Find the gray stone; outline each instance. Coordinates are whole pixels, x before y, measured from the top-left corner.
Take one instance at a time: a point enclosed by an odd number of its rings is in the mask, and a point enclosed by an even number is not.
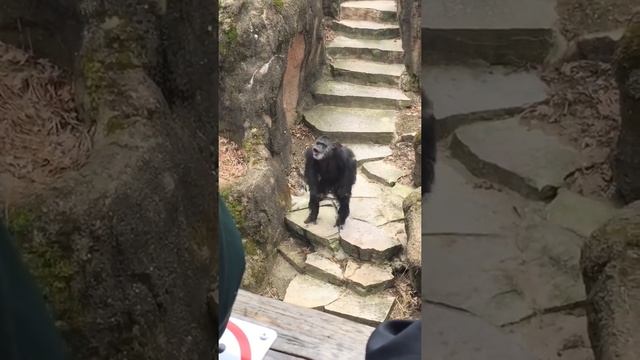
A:
[[[539,359],[552,360],[592,360],[593,356],[587,331],[587,321],[583,311],[579,311],[577,314],[563,313],[554,313],[539,315],[514,325],[506,326],[505,331],[511,334],[518,335]]]
[[[362,168],[363,172],[371,179],[386,185],[390,186],[394,186],[398,179],[404,175],[403,171],[392,165],[381,160],[377,161],[369,162],[363,165]]]
[[[383,266],[366,263],[360,264],[352,260],[349,260],[344,271],[344,277],[348,282],[350,287],[357,293],[364,296],[374,292],[382,290],[386,287],[393,281],[394,277],[390,266]]]
[[[422,254],[422,245],[423,241],[421,221],[422,213],[422,199],[420,191],[414,190],[403,202],[403,209],[405,216],[405,231],[407,239],[405,249],[406,260],[408,267],[410,280],[417,291],[421,293],[421,284]]]
[[[411,192],[415,190],[415,189],[410,186],[405,185],[398,183],[397,183],[392,187],[391,191],[395,194],[403,198],[406,198]]]
[[[429,274],[423,277],[422,292],[425,300],[450,306],[468,311],[479,316],[497,326],[521,320],[533,313],[532,306],[527,300],[514,276],[522,271],[520,253],[513,240],[507,237],[487,236],[451,236],[429,235],[424,237],[422,274]]]
[[[364,20],[381,22],[394,23],[397,21],[396,17],[397,7],[396,2],[388,0],[378,1],[360,1],[346,1],[341,3],[340,8],[340,16],[342,19],[355,20]]]
[[[344,290],[336,286],[314,278],[307,275],[297,275],[290,283],[288,287],[283,301],[295,305],[307,308],[317,309],[321,309],[325,306],[334,302],[339,299]]]
[[[277,248],[278,251],[283,258],[284,259],[299,272],[302,273],[304,270],[306,257],[306,253],[303,251],[302,247],[297,245],[293,239],[289,239],[288,241],[284,241],[279,244]]]
[[[422,221],[424,233],[429,236],[434,235],[451,235],[455,234],[480,235],[495,235],[507,232],[522,220],[514,209],[521,211],[526,205],[523,199],[514,194],[493,188],[483,189],[476,185],[482,184],[466,170],[463,165],[439,152],[435,167],[437,178],[431,193],[423,205]]]
[[[291,212],[285,218],[287,226],[295,233],[317,245],[331,248],[335,247],[338,240],[338,230],[335,224],[337,214],[335,208],[322,206],[319,210],[319,213],[316,224],[305,224],[304,221],[307,217],[309,213],[308,209],[299,210]]]
[[[387,87],[364,85],[347,82],[321,79],[314,86],[312,92],[314,97],[327,105],[339,105],[378,109],[392,109],[404,107],[411,105],[411,101],[400,89]]]
[[[584,35],[577,39],[568,57],[572,60],[589,60],[594,61],[609,62],[613,61],[614,55],[618,44],[624,33],[624,29],[615,29],[617,30],[588,34]]]
[[[395,130],[396,112],[386,110],[355,108],[318,105],[304,112],[304,121],[308,126],[316,131],[331,137],[338,141],[344,142],[351,141],[365,142],[369,141],[380,144],[387,144],[392,140]]]
[[[396,195],[391,192],[382,192],[379,198],[352,198],[350,205],[350,217],[356,219],[367,222],[376,226],[380,226],[390,222],[404,220],[404,215],[402,209],[402,197]]]
[[[575,149],[560,142],[559,138],[548,135],[537,129],[530,129],[520,124],[519,117],[504,120],[478,123],[462,127],[455,131],[451,144],[452,154],[466,166],[474,175],[508,187],[526,197],[536,199],[548,199],[554,197],[558,187],[563,185],[565,177],[577,168],[582,166],[580,153]]]
[[[471,67],[461,66],[428,66],[423,68],[423,81],[429,85],[429,96],[434,105],[434,115],[438,121],[437,128],[438,137],[443,138],[448,135],[459,126],[482,120],[492,120],[500,117],[514,115],[520,112],[529,105],[545,100],[547,95],[547,87],[535,72],[527,71],[518,71],[498,66]]]
[[[581,257],[581,266],[584,284],[589,296],[587,306],[588,328],[596,359],[612,359],[629,360],[636,359],[640,353],[640,309],[638,302],[640,295],[640,243],[640,200],[624,208],[621,212],[592,234],[583,247]]]
[[[274,291],[279,300],[284,298],[287,289],[292,280],[299,274],[299,270],[294,267],[291,262],[282,255],[280,252],[276,257],[269,275],[268,280],[270,291]]]
[[[390,39],[399,37],[400,33],[398,24],[383,23],[371,21],[353,20],[344,20],[333,21],[333,29],[339,33],[343,33],[352,38],[384,39]]]
[[[377,198],[381,196],[383,187],[382,185],[375,183],[369,180],[366,176],[359,172],[356,177],[356,182],[352,188],[352,199],[357,198]]]
[[[403,64],[389,64],[369,61],[356,59],[334,59],[331,64],[332,74],[335,79],[357,83],[366,85],[383,84],[395,86],[399,85],[401,76],[404,69]]]
[[[340,266],[340,265],[328,258],[318,253],[312,253],[307,255],[305,265],[305,272],[320,280],[329,282],[336,285],[340,285],[344,282],[343,271]]]
[[[585,289],[581,281],[581,274],[579,264],[581,246],[583,245],[584,239],[568,230],[551,224],[544,223],[526,226],[522,228],[516,238],[517,247],[522,251],[523,262],[518,270],[514,269],[511,276],[535,311],[551,310],[577,304],[586,299]]]
[[[326,50],[329,55],[334,58],[355,58],[365,60],[388,63],[396,63],[401,64],[403,60],[403,52],[400,39],[384,39],[380,40],[366,39],[355,39],[342,36],[338,36],[326,44]]]
[[[429,349],[429,359],[464,360],[540,360],[526,346],[520,337],[512,334],[508,334],[504,331],[474,315],[423,302],[422,309],[424,321],[429,326],[424,326],[422,342],[423,349]]]
[[[344,145],[353,151],[358,162],[358,164],[362,164],[369,161],[374,161],[382,159],[392,154],[390,147],[386,145],[373,144],[361,143],[344,143]]]
[[[382,293],[366,296],[361,296],[354,293],[347,293],[330,304],[325,306],[325,311],[344,318],[371,326],[376,326],[387,319],[395,303],[395,296],[389,295]]]
[[[390,237],[382,230],[371,224],[358,220],[349,218],[340,232],[340,243],[344,251],[348,254],[360,260],[386,260],[398,253],[400,249],[401,245],[397,240]]]
[[[573,231],[585,237],[589,237],[591,233],[604,224],[608,220],[615,215],[616,209],[610,204],[600,201],[588,198],[564,189],[560,189],[557,196],[547,207],[547,217],[550,221]]]
[[[492,64],[518,64],[524,62],[542,64],[548,55],[553,43],[553,28],[557,18],[554,1],[544,0],[457,0],[453,1],[432,1],[422,6],[423,44],[430,44],[428,51],[423,47],[423,59],[430,63],[458,63],[476,59],[480,59]]]

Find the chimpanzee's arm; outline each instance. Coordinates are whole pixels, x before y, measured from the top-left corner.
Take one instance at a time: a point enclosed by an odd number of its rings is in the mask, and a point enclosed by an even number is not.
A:
[[[307,148],[304,154],[305,162],[304,176],[306,182],[309,187],[309,192],[316,195],[318,188],[318,178],[313,163],[314,161],[311,148]]]

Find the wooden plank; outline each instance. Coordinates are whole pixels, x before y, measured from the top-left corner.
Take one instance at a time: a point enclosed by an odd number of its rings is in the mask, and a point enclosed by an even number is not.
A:
[[[264,360],[307,360],[304,358],[290,355],[275,351],[271,350],[270,350],[267,354]]]
[[[365,358],[365,349],[367,341],[374,328],[319,311],[300,307],[240,290],[236,299],[232,313],[236,317],[272,328],[278,332],[278,337],[272,347],[275,352],[291,355],[306,359],[319,360],[333,359],[348,360],[361,360]],[[274,357],[273,360],[287,359]]]

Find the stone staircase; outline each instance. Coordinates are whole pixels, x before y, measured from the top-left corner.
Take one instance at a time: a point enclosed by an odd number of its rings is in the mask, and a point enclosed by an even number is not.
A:
[[[565,188],[565,177],[588,163],[579,150],[567,145],[556,136],[530,127],[521,121],[520,114],[530,105],[545,101],[548,91],[537,70],[554,51],[555,0],[471,0],[441,1],[429,0],[423,3],[423,83],[434,104],[440,138],[435,187],[423,210],[424,237],[423,248],[424,300],[427,304],[466,311],[503,330],[491,336],[505,338],[493,343],[521,342],[527,350],[516,358],[592,360],[583,303],[586,297],[579,266],[581,244],[595,229],[617,211],[611,204],[578,195]],[[474,358],[475,354],[468,353],[459,358]]]
[[[351,213],[342,231],[333,226],[337,215],[335,203],[330,199],[322,201],[317,224],[303,224],[308,212],[308,194],[294,198],[292,208],[286,219],[287,226],[295,237],[313,245],[313,251],[307,253],[293,241],[280,244],[279,253],[295,271],[284,296],[286,302],[335,314],[348,319],[371,325],[375,325],[387,319],[397,299],[390,288],[394,279],[391,262],[399,256],[406,240],[402,202],[412,189],[396,183],[403,174],[401,170],[381,160],[392,154],[389,145],[396,137],[395,124],[401,108],[411,106],[411,100],[400,88],[400,77],[404,71],[402,47],[397,20],[395,1],[348,1],[341,4],[339,20],[333,20],[332,28],[338,36],[326,44],[330,67],[312,89],[314,105],[302,113],[304,122],[316,134],[324,134],[348,146],[354,151],[359,164],[357,180],[352,192]]]

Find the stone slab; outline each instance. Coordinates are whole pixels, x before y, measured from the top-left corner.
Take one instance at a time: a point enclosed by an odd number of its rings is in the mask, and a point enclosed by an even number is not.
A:
[[[479,316],[497,326],[521,320],[533,313],[533,308],[514,280],[515,273],[522,272],[520,253],[514,241],[508,237],[478,236],[450,236],[433,235],[425,236],[423,245],[422,292],[425,300],[468,311]]]
[[[366,162],[379,160],[391,155],[392,151],[388,145],[384,145],[369,143],[371,144],[363,143],[344,143],[344,145],[353,151],[358,162],[358,164],[362,164]]]
[[[325,306],[325,311],[344,318],[371,326],[376,326],[387,319],[395,303],[395,296],[380,293],[367,296],[363,296],[353,293],[347,293],[339,299]]]
[[[364,296],[381,290],[388,286],[392,282],[394,278],[391,267],[386,265],[378,265],[367,263],[358,263],[350,259],[347,263],[344,273],[344,277],[349,284],[351,289],[357,293]]]
[[[405,198],[413,191],[415,190],[413,187],[397,183],[392,187],[391,191],[395,194],[399,196],[404,199]]]
[[[422,340],[423,348],[429,349],[429,359],[464,360],[540,360],[541,358],[536,357],[519,336],[507,333],[479,317],[459,311],[423,302],[422,311],[424,322],[430,326],[423,326],[423,336]]]
[[[340,142],[353,141],[371,142],[379,144],[388,144],[393,138],[395,130],[395,115],[388,112],[376,112],[382,110],[342,107],[318,105],[306,111],[305,110],[303,117],[305,124],[309,126],[313,131],[326,135]]]
[[[516,335],[523,339],[526,345],[537,355],[538,359],[553,360],[593,360],[594,356],[591,348],[587,330],[587,319],[583,312],[580,311],[575,314],[567,313],[555,313],[540,315],[533,318],[505,328],[507,333]]]
[[[610,204],[585,197],[565,189],[560,189],[557,196],[547,207],[547,216],[548,220],[573,231],[585,237],[589,237],[593,232],[616,214],[616,209]]]
[[[515,194],[491,188],[487,189],[478,186],[484,183],[474,177],[457,161],[448,157],[444,152],[439,152],[434,171],[438,175],[427,201],[423,201],[423,209],[422,216],[423,232],[427,235],[450,235],[454,234],[481,235],[495,235],[506,233],[515,227],[522,220],[514,209],[522,209],[526,206],[526,202]]]
[[[292,280],[299,274],[299,271],[293,266],[289,260],[284,257],[280,252],[275,258],[271,272],[270,271],[268,279],[270,290],[275,292],[276,296],[280,299],[284,298],[287,289]]]
[[[334,79],[347,81],[367,85],[382,84],[396,86],[400,83],[400,78],[405,66],[401,64],[390,64],[364,60],[356,59],[334,59],[331,64],[332,74]]]
[[[390,192],[382,192],[380,197],[376,198],[352,198],[350,204],[350,217],[359,220],[364,221],[376,226],[381,226],[390,222],[401,221],[404,219],[404,213],[402,207],[402,197]]]
[[[432,1],[422,6],[422,44],[429,44],[427,51],[423,45],[423,63],[434,63],[447,64],[458,63],[474,60],[483,60],[490,64],[515,65],[528,62],[542,65],[553,46],[553,28],[557,18],[554,0],[455,0],[453,1]]]
[[[355,58],[365,60],[392,63],[397,63],[401,64],[403,61],[403,52],[401,40],[399,38],[389,39],[370,39],[352,38],[339,35],[326,44],[326,49],[329,56],[333,58]]]
[[[329,80],[324,79],[317,82],[314,86],[312,92],[314,97],[327,105],[349,106],[378,109],[392,109],[409,106],[411,105],[411,101],[399,88],[395,88],[378,86],[357,84],[349,82]]]
[[[525,109],[528,105],[544,101],[547,96],[547,86],[539,77],[537,73],[530,71],[515,71],[506,67],[496,66],[425,66],[422,70],[422,74],[425,84],[429,84],[429,95],[434,107],[434,114],[438,122],[438,136],[442,138],[448,135],[459,126],[482,120],[493,120],[500,117],[515,115]]]
[[[397,24],[383,23],[372,21],[353,20],[341,19],[343,20],[333,21],[333,29],[339,33],[343,33],[350,37],[354,38],[387,39],[396,38],[400,36],[399,26]]]
[[[395,1],[384,0],[372,1],[365,1],[359,0],[357,1],[348,1],[340,3],[340,15],[341,19],[377,21],[382,22],[397,22],[397,6]]]
[[[337,213],[334,207],[322,206],[319,210],[318,220],[316,224],[304,224],[304,221],[307,217],[309,213],[308,209],[299,210],[291,212],[286,216],[285,221],[290,230],[307,240],[317,245],[333,248],[336,246],[339,238],[338,233],[338,229],[335,225]]]
[[[468,168],[474,175],[507,187],[527,197],[535,199],[548,199],[554,197],[558,187],[564,185],[564,178],[573,171],[582,165],[581,154],[575,149],[562,143],[559,138],[545,134],[540,130],[529,128],[521,124],[518,116],[505,120],[477,123],[462,127],[455,131],[451,144],[452,154]]]
[[[369,180],[365,175],[360,172],[359,171],[356,177],[356,182],[352,188],[352,199],[357,198],[376,198],[380,197],[383,187],[382,185],[375,183]]]
[[[358,259],[366,261],[371,260],[386,260],[397,254],[401,247],[401,244],[396,239],[392,238],[382,230],[371,224],[355,219],[349,218],[340,232],[340,243],[344,251],[348,254]]]
[[[317,309],[321,309],[325,306],[334,302],[339,299],[343,292],[341,288],[306,275],[297,275],[290,283],[288,287],[283,301],[287,303],[307,308]]]
[[[344,282],[343,271],[339,264],[324,256],[317,253],[312,253],[307,255],[305,263],[305,272],[314,277],[320,280],[329,282],[336,285],[340,285]]]
[[[379,182],[388,186],[394,186],[400,177],[404,175],[403,171],[392,165],[386,162],[379,160],[380,161],[369,162],[363,165],[362,170],[368,177],[375,181]]]
[[[282,242],[278,245],[277,249],[280,255],[292,266],[299,272],[301,273],[304,271],[306,256],[307,256],[301,247],[296,244],[293,239],[291,239]]]

